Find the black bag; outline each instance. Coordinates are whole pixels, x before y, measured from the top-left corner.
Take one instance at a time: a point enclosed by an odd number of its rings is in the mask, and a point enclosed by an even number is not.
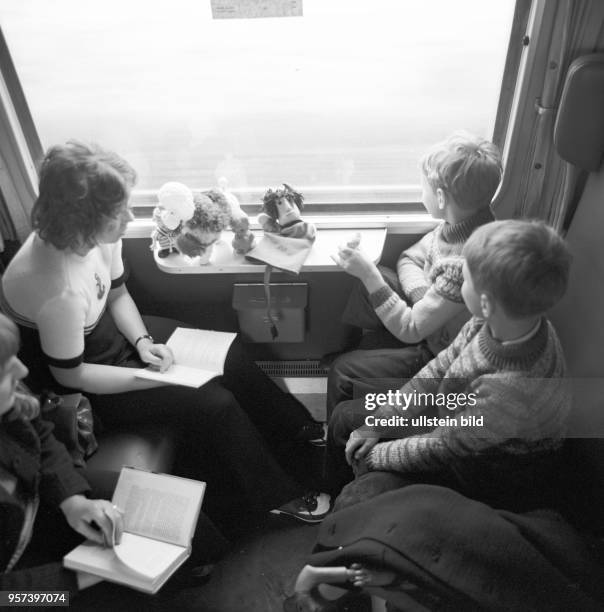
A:
[[[79,393],[64,395],[58,395],[52,392],[45,392],[41,400],[41,417],[53,423],[55,427],[54,434],[57,439],[64,444],[73,459],[74,463],[77,467],[85,467],[85,459],[92,455],[99,447],[94,432],[94,425],[92,409],[89,399]]]

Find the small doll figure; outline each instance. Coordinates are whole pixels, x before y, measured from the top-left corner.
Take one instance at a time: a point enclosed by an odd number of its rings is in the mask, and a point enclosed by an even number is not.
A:
[[[249,228],[250,226],[249,219],[246,214],[245,216],[238,219],[235,218],[231,218],[231,229],[233,230],[234,236],[231,244],[236,254],[244,255],[250,251],[254,246],[255,242],[255,237]]]
[[[263,227],[264,231],[294,238],[303,238],[314,242],[316,231],[315,226],[302,220],[301,215],[304,199],[303,195],[284,183],[282,188],[274,190],[268,189],[264,195],[262,211],[258,217],[259,224]]]
[[[220,192],[212,190],[194,195],[194,212],[191,218],[183,224],[181,231],[176,240],[177,245],[180,252],[190,257],[199,257],[199,265],[208,265],[214,243],[220,238],[222,231],[229,225],[229,206],[225,198]]]
[[[218,181],[218,188],[220,192],[228,202],[230,219],[230,225],[234,235],[232,242],[232,246],[235,253],[243,255],[250,251],[253,248],[255,239],[254,234],[249,230],[250,225],[248,216],[242,209],[236,196],[226,188],[228,185],[226,177],[221,177]]]
[[[257,245],[245,256],[253,261],[268,264],[265,273],[266,319],[270,326],[270,332],[274,341],[279,335],[277,323],[270,307],[270,272],[272,268],[295,274],[299,273],[310,252],[316,237],[316,229],[314,225],[302,219],[301,212],[303,205],[303,195],[284,183],[283,187],[275,190],[269,189],[264,193],[262,212],[258,217],[258,221],[264,229],[264,235]]]
[[[183,184],[176,182],[167,182],[158,190],[158,205],[153,212],[153,220],[156,226],[151,235],[152,240],[151,249],[159,248],[157,253],[159,257],[164,258],[173,252],[178,252],[177,239],[180,234],[183,223],[189,220],[194,214],[193,194],[190,189]]]

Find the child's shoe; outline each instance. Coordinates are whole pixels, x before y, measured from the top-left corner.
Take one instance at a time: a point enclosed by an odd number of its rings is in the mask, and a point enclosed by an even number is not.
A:
[[[301,497],[293,500],[276,509],[270,511],[272,514],[285,515],[307,523],[320,523],[330,511],[330,497],[327,493],[308,492]]]

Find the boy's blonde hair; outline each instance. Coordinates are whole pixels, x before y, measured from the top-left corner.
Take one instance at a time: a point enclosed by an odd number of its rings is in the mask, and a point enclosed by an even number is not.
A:
[[[505,220],[491,222],[476,229],[464,245],[463,252],[476,292],[489,292],[511,318],[519,318],[537,315],[549,310],[564,295],[567,285],[571,256],[566,244],[553,228],[540,221]]]
[[[451,136],[444,142],[434,146],[420,161],[422,171],[434,192],[439,188],[451,196],[461,209],[477,209],[487,207],[491,202],[500,182],[503,170],[501,156],[497,146],[486,140],[464,132],[459,132]]]

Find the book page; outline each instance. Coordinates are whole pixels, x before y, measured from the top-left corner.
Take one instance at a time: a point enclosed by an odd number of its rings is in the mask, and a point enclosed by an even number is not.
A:
[[[132,571],[154,581],[187,551],[183,547],[125,532],[119,545],[115,546],[113,550],[117,558]]]
[[[186,386],[194,388],[198,388],[212,379],[219,375],[217,372],[207,370],[188,367],[174,364],[166,372],[162,373],[156,370],[149,368],[138,370],[135,373],[137,378],[159,381],[163,381],[170,384]]]
[[[113,548],[106,548],[95,543],[88,541],[78,546],[66,555],[63,560],[64,567],[74,570],[86,572],[149,593],[154,593],[165,582],[178,566],[188,558],[190,552],[186,548],[130,534],[124,533],[121,544]]]
[[[182,328],[177,328],[170,337],[167,343],[175,355],[175,364],[212,371],[222,375],[227,353],[237,334],[234,333]]]
[[[135,534],[183,546],[188,546],[196,524],[205,488],[205,483],[169,475],[152,473],[130,468],[123,468],[114,493],[113,503],[124,512],[124,531]]]
[[[173,353],[175,358],[174,364],[163,373],[151,367],[136,371],[135,375],[140,378],[193,387],[199,387],[224,372],[224,365],[229,348],[236,336],[235,333],[183,328],[177,328],[167,342]]]

